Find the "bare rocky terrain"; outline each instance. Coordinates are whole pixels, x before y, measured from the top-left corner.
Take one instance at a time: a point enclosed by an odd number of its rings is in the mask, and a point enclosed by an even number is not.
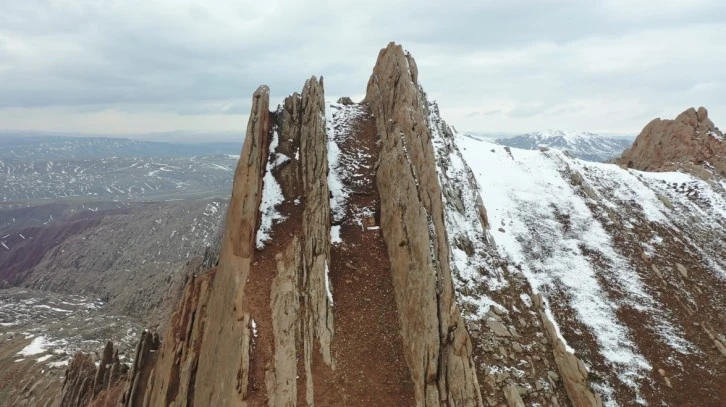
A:
[[[25,143],[24,149],[14,146],[13,154],[20,156],[29,150],[49,161],[2,160],[0,219],[0,357],[5,375],[0,380],[0,405],[40,405],[56,400],[72,357],[78,351],[91,354],[99,353],[109,339],[113,338],[120,364],[131,364],[140,333],[145,329],[164,326],[188,276],[214,261],[214,248],[218,244],[220,220],[224,214],[232,176],[232,159],[227,155],[204,157],[94,157],[93,154],[130,154],[128,146],[111,141],[62,140],[62,150],[53,149],[59,142],[42,140],[40,146]],[[82,160],[66,160],[75,155],[89,157]],[[90,359],[97,362],[100,356]]]
[[[43,161],[27,160],[0,160],[0,202],[6,207],[41,203],[50,200],[74,200],[88,205],[88,209],[95,210],[94,201],[130,201],[184,199],[194,196],[205,197],[225,191],[230,182],[229,177],[237,156],[215,155],[216,156],[168,158],[147,157],[143,158],[136,157],[124,158],[115,157],[79,160],[47,160]],[[10,223],[12,219],[0,218],[0,225]],[[44,218],[37,221],[48,222],[53,218]]]
[[[94,355],[103,348],[109,338],[113,338],[118,348],[120,361],[130,362],[143,325],[136,319],[106,311],[104,302],[97,298],[20,288],[0,289],[0,405],[44,405],[57,399],[65,378],[65,371],[77,351]]]

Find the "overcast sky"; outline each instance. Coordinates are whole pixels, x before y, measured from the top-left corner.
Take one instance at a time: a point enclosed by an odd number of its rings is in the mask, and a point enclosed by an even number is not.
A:
[[[301,88],[307,76],[324,75],[327,99],[347,95],[361,99],[379,49],[392,40],[403,44],[418,62],[421,82],[431,98],[438,101],[445,119],[462,131],[518,133],[546,129],[562,129],[635,134],[654,117],[671,118],[691,106],[707,106],[716,125],[726,126],[726,0],[488,0],[451,2],[416,0],[320,1],[174,0],[0,0],[0,129],[121,134],[182,130],[236,132],[245,130],[251,93],[261,84],[270,85],[274,102]]]

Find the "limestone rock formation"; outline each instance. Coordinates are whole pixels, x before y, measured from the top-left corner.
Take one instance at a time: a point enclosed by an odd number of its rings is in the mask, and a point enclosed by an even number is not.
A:
[[[697,109],[690,108],[682,113],[674,120],[655,119],[648,124],[637,137],[633,144],[616,162],[622,165],[644,171],[670,171],[680,169],[691,169],[695,166],[703,166],[706,170],[713,169],[722,175],[726,175],[726,142],[723,134],[714,124],[708,116],[708,112],[703,106]]]
[[[455,250],[463,250],[476,259],[491,253],[493,268],[504,266],[488,233],[490,225],[471,170],[449,175],[448,170],[461,156],[453,142],[453,134],[419,84],[416,63],[399,45],[391,43],[380,53],[361,104],[346,98],[326,105],[323,78],[310,77],[301,92],[288,96],[278,108],[270,112],[268,87],[262,86],[254,93],[247,134],[236,171],[218,261],[208,271],[190,277],[166,330],[159,336],[145,331],[138,345],[134,363],[122,391],[110,404],[128,407],[157,406],[368,406],[372,405],[454,407],[533,403],[559,405],[600,406],[585,377],[561,373],[562,381],[551,378],[561,359],[540,313],[534,312],[515,320],[521,292],[532,293],[532,288],[514,276],[506,294],[495,298],[509,308],[480,312],[469,303],[485,292],[464,287],[460,270],[454,266]],[[106,372],[90,371],[74,381],[81,406],[94,399],[96,386],[106,386]],[[474,232],[459,234],[453,227],[454,213],[465,214]]]

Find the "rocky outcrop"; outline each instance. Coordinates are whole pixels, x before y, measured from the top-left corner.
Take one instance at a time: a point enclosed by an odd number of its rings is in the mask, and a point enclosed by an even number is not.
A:
[[[697,109],[691,108],[683,112],[674,120],[655,119],[648,124],[637,137],[633,144],[616,162],[622,165],[644,171],[671,171],[679,169],[692,169],[696,166],[703,166],[707,170],[714,169],[722,175],[726,175],[726,144],[722,133],[714,124],[708,116],[708,112],[703,106]]]
[[[380,53],[369,82],[365,101],[369,104],[375,117],[381,144],[376,180],[381,197],[381,227],[389,253],[406,359],[413,379],[417,406],[472,406],[483,405],[472,359],[472,345],[455,299],[451,276],[449,249],[445,231],[441,188],[438,182],[430,133],[427,123],[428,112],[424,94],[418,83],[417,67],[410,55],[404,52],[401,46],[392,43]]]
[[[62,407],[79,407],[89,405],[92,400],[94,395],[93,384],[94,377],[96,373],[96,367],[90,355],[79,353],[74,357],[66,371],[66,376],[62,391],[60,405]]]
[[[572,405],[576,407],[602,407],[603,403],[600,395],[591,390],[588,380],[588,371],[584,363],[571,352],[567,350],[567,346],[563,340],[558,334],[554,324],[545,313],[542,296],[539,294],[534,295],[534,305],[540,315],[543,322],[546,334],[548,335],[549,341],[553,343],[553,354],[561,377]]]
[[[75,355],[66,371],[61,394],[59,398],[59,407],[103,406],[115,405],[121,387],[126,379],[129,367],[119,361],[118,352],[111,342],[107,342],[98,361],[94,363],[94,356],[79,352]],[[109,401],[109,392],[114,394]]]

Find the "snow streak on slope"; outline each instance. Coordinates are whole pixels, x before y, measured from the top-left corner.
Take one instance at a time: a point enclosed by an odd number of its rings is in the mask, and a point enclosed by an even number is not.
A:
[[[263,188],[259,211],[261,212],[261,217],[260,226],[256,235],[256,247],[261,250],[271,238],[270,233],[274,222],[278,223],[286,218],[275,208],[284,201],[284,196],[281,188],[272,173],[272,170],[289,159],[289,157],[275,152],[279,143],[279,137],[277,131],[274,131],[269,148],[270,156],[266,165],[265,174],[263,180]]]
[[[346,105],[338,103],[327,103],[325,111],[326,130],[328,138],[328,161],[329,167],[328,184],[332,196],[330,202],[333,224],[340,223],[344,218],[346,213],[348,200],[352,191],[344,184],[343,180],[347,180],[350,184],[357,185],[361,180],[361,165],[360,161],[366,153],[362,151],[355,151],[355,156],[342,156],[340,147],[353,133],[353,124],[366,113],[360,105]],[[333,244],[341,243],[338,234],[339,229],[335,225],[331,229],[331,240]],[[356,212],[360,212],[359,218],[371,215],[372,208],[357,208]]]
[[[726,279],[726,259],[723,255],[723,235],[713,232],[726,230],[726,189],[721,183],[705,181],[688,174],[671,172],[661,173],[644,172],[633,170],[624,170],[614,165],[595,163],[588,163],[576,160],[570,160],[570,165],[582,175],[585,182],[596,187],[598,198],[604,205],[613,210],[630,206],[636,208],[635,215],[626,220],[624,226],[628,229],[642,233],[644,229],[652,234],[651,238],[656,244],[662,241],[664,236],[659,236],[646,221],[666,226],[681,239],[690,241],[689,247],[706,267],[717,272],[720,278]],[[642,214],[644,219],[638,219],[637,214]]]
[[[674,208],[669,211],[669,219],[677,230],[694,230],[687,236],[681,236],[685,239],[698,240],[689,242],[703,263],[708,269],[717,270],[719,279],[726,280],[726,256],[724,256],[724,246],[726,227],[726,182],[708,182],[686,174],[678,173],[652,173],[631,171],[646,185],[657,193],[665,201],[670,203]]]

